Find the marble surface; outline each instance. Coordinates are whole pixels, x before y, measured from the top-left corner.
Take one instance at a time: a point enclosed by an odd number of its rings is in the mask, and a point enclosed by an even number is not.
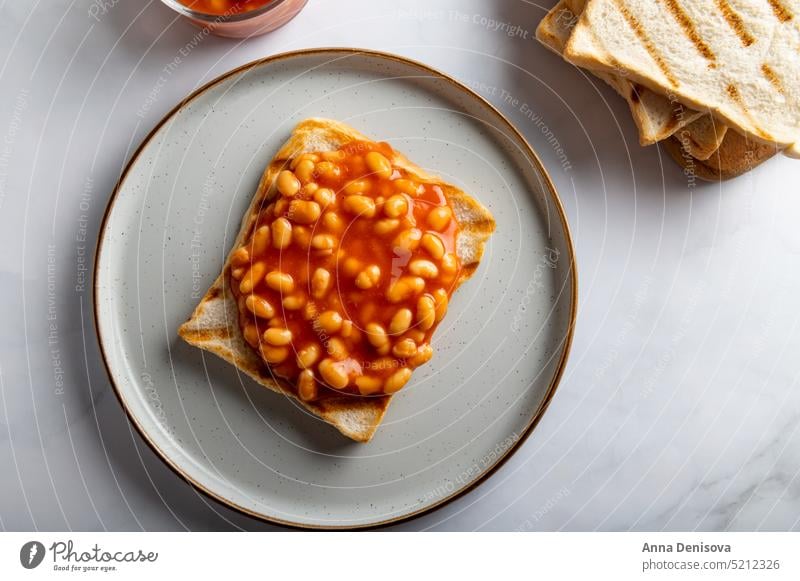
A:
[[[0,249],[0,528],[7,530],[213,530],[274,528],[237,514],[202,497],[167,469],[132,430],[110,388],[98,353],[91,306],[90,270],[100,218],[122,166],[149,130],[186,93],[228,69],[264,55],[311,46],[361,46],[399,53],[428,63],[468,83],[507,114],[539,152],[560,191],[572,227],[579,267],[580,313],[574,344],[563,382],[538,429],[507,464],[480,487],[445,508],[395,528],[407,530],[797,530],[800,507],[800,392],[795,384],[798,376],[800,279],[794,262],[800,254],[800,162],[777,157],[748,175],[723,185],[691,183],[657,147],[639,148],[625,104],[603,84],[560,61],[537,44],[531,31],[548,6],[520,0],[460,0],[389,2],[315,0],[289,25],[270,35],[243,42],[200,35],[158,1],[42,0],[21,3],[0,1]]]

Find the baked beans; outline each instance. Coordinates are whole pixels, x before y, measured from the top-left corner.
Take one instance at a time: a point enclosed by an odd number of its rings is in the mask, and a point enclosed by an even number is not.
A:
[[[275,175],[273,202],[258,210],[245,243],[232,252],[230,260],[231,288],[238,302],[243,336],[277,375],[288,379],[302,401],[312,401],[342,393],[365,396],[397,393],[409,380],[413,369],[429,361],[433,354],[431,339],[446,310],[461,265],[454,248],[459,224],[440,186],[418,179],[389,161],[396,158],[391,147],[383,143],[352,142],[335,151],[300,153]]]

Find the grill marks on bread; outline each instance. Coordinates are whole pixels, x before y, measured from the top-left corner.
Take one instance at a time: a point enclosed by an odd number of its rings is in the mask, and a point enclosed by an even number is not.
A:
[[[768,0],[773,12],[780,22],[787,22],[792,20],[793,16],[789,10],[781,4],[779,0]]]
[[[672,86],[677,88],[679,84],[666,62],[646,33],[639,21],[624,3],[623,0],[615,0],[618,9],[625,19],[628,24],[658,67]]]
[[[639,21],[622,0],[615,0],[618,9],[628,24],[658,67],[672,86],[677,88],[679,83],[663,57],[647,34]],[[716,56],[698,32],[691,18],[684,10],[676,0],[662,0],[680,26],[686,36],[693,44],[699,53],[707,60],[712,68],[716,67]],[[725,0],[718,0],[718,4],[725,3],[728,7],[733,18],[738,18],[743,32],[747,34],[740,19],[730,7]],[[751,45],[754,40],[748,34]]]
[[[755,40],[745,26],[742,19],[739,15],[733,8],[727,0],[716,0],[716,5],[724,18],[730,27],[737,35],[744,46],[747,47],[754,44]]]
[[[713,63],[716,59],[716,57],[709,47],[699,34],[691,18],[676,0],[663,0],[665,4],[688,38],[694,45],[700,54],[707,60]]]
[[[761,71],[765,77],[779,93],[784,94],[785,90],[782,83],[780,79],[775,72],[768,64],[764,63],[761,67]]]
[[[670,84],[676,87],[680,84],[636,17],[625,4],[623,0],[615,0],[617,7],[650,56],[664,74]],[[681,6],[677,0],[661,0],[669,10],[687,37],[693,44],[699,53],[715,67],[716,57],[714,53],[698,32],[691,18]],[[740,40],[743,46],[748,47],[754,44],[756,40],[747,29],[741,17],[734,9],[728,0],[715,0],[718,10],[730,27]],[[768,0],[773,12],[780,22],[787,22],[793,19],[792,13],[777,0]],[[761,66],[761,70],[764,76],[779,93],[784,94],[783,86],[775,71],[766,63]],[[729,86],[727,89],[732,98],[746,111],[746,108],[735,86]],[[631,96],[637,98],[636,89]]]

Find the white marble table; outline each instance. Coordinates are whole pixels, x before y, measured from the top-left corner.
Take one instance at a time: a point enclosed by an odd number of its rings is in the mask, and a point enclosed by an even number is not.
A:
[[[800,511],[800,391],[797,387],[800,301],[800,162],[779,158],[728,184],[693,186],[658,148],[639,148],[625,104],[606,87],[560,61],[537,44],[531,31],[547,7],[520,0],[453,0],[394,3],[363,0],[315,0],[288,26],[270,35],[244,42],[207,37],[188,51],[198,31],[155,0],[97,0],[92,19],[89,0],[0,0],[0,499],[0,529],[156,530],[270,528],[207,500],[169,471],[131,429],[107,381],[94,335],[89,274],[100,217],[122,167],[142,138],[183,95],[224,71],[264,55],[310,46],[358,46],[387,50],[422,60],[470,84],[504,111],[538,150],[561,192],[577,246],[581,313],[566,376],[541,424],[513,458],[482,486],[441,510],[397,527],[409,530],[574,530],[797,529]]]

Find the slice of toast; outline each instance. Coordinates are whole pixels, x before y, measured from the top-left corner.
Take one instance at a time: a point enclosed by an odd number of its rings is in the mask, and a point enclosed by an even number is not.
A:
[[[589,0],[563,51],[566,59],[576,65],[613,73],[624,72],[631,80],[662,94],[672,95],[685,106],[708,111],[721,123],[729,126],[757,141],[775,144],[792,156],[800,157],[800,47],[797,21],[800,16],[800,0],[745,0],[735,3],[719,0]]]
[[[698,120],[708,118],[702,126],[696,126],[693,132],[698,143],[706,145],[716,139],[715,132],[709,131],[713,126],[708,115],[689,109],[661,94],[648,89],[614,73],[589,69],[593,74],[608,84],[626,100],[639,133],[640,144],[646,146],[665,139],[682,128]],[[584,3],[580,0],[562,0],[541,20],[536,30],[536,38],[548,48],[563,57],[563,53],[573,29],[577,22]]]
[[[687,175],[693,175],[707,181],[720,181],[735,178],[753,169],[776,154],[779,150],[773,145],[769,145],[753,141],[731,129],[727,131],[719,148],[707,160],[700,160],[692,156],[685,140],[682,142],[678,134],[662,142],[665,150],[684,170]]]
[[[295,399],[299,405],[333,426],[346,436],[358,442],[367,442],[372,438],[386,411],[392,395],[364,397],[344,394],[314,401],[303,401],[296,396],[296,391],[282,379],[275,377],[258,354],[245,340],[240,329],[237,303],[229,286],[231,251],[221,273],[185,323],[178,330],[178,335],[190,344],[218,355],[268,389]],[[241,229],[231,249],[237,249],[249,237],[257,219],[258,210],[277,194],[274,185],[276,176],[295,157],[302,153],[332,151],[351,141],[370,141],[367,137],[343,123],[326,119],[312,118],[300,122],[265,170],[253,199],[243,219]],[[473,274],[484,251],[485,245],[496,225],[488,209],[459,189],[426,172],[396,152],[392,164],[405,170],[420,182],[435,183],[441,187],[451,206],[459,225],[456,252],[462,264],[456,287]]]

